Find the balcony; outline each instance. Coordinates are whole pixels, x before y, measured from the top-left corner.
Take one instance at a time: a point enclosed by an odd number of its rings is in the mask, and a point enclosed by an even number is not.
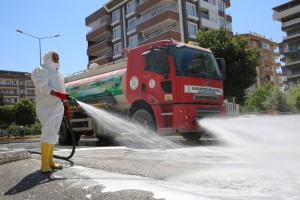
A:
[[[108,16],[104,7],[101,8],[93,13],[89,16],[85,18],[85,22],[86,26],[89,26],[96,21],[102,18],[103,17]]]
[[[157,6],[157,4],[163,2],[160,0],[140,0],[140,3],[136,5],[136,13],[141,15],[145,13],[154,6]]]
[[[289,27],[293,27],[292,26],[297,24],[300,23],[300,18],[298,18],[282,23],[282,28],[281,26],[282,30],[288,29]]]
[[[300,65],[300,58],[297,58],[293,59],[287,59],[286,65],[284,66],[288,67],[296,65]]]
[[[111,50],[112,46],[111,38],[109,37],[93,45],[88,48],[87,53],[90,56],[98,56],[102,54],[102,53],[107,51],[110,50]]]
[[[179,21],[179,17],[178,8],[173,4],[165,4],[164,6],[160,7],[145,15],[138,19],[137,20],[137,32],[148,32],[167,25]]]
[[[265,59],[266,60],[262,60],[262,64],[268,66],[273,66],[274,65],[274,61]]]
[[[20,95],[16,92],[12,93],[3,93],[4,96],[9,97],[7,96],[12,97],[17,97]]]
[[[300,50],[300,44],[299,46],[297,45],[292,47],[286,48],[284,48],[284,53],[292,53],[296,52]]]
[[[296,70],[290,71],[287,71],[287,77],[288,79],[295,78],[299,78],[300,76],[300,69]]]
[[[19,87],[19,85],[15,84],[1,84],[0,82],[0,87],[7,87],[9,88],[14,87]]]
[[[35,88],[35,86],[33,85],[28,85],[25,87],[30,88]]]
[[[110,34],[111,30],[111,25],[110,27],[109,21],[107,21],[103,23],[96,27],[87,34],[86,39],[88,41],[96,41]]]
[[[216,29],[220,27],[219,22],[218,24],[218,20],[213,17],[209,15],[204,13],[200,13],[201,27],[204,28],[212,28]]]
[[[199,1],[199,3],[200,11],[205,10],[210,10],[216,13],[218,13],[218,8],[216,4],[216,1],[208,0],[210,1],[200,0]]]
[[[35,93],[28,93],[27,96],[35,96]],[[24,96],[25,96],[25,95],[24,94]],[[20,95],[20,97],[21,97],[21,96]]]
[[[300,31],[298,31],[293,33],[286,35],[288,36],[283,37],[283,41],[286,42],[290,40],[296,39],[300,38]]]
[[[111,53],[105,53],[105,54],[97,58],[90,61],[89,65],[93,63],[96,63],[100,66],[106,64],[110,62],[112,62],[112,57]]]
[[[274,72],[270,70],[265,70],[265,75],[268,76],[274,76]]]
[[[147,43],[149,43],[160,40],[169,39],[171,38],[177,41],[180,41],[181,39],[181,35],[178,27],[177,29],[175,26],[176,25],[172,26],[171,26],[160,29],[152,33],[145,35],[145,37],[141,38],[139,41],[139,46],[143,45]]]
[[[281,19],[294,15],[297,15],[295,14],[299,13],[300,7],[300,2],[293,1],[298,4],[296,5],[294,5],[288,6],[284,8],[278,10],[277,8],[277,10],[273,15],[273,19],[276,20],[281,21]]]
[[[226,21],[231,22],[232,22],[232,16],[227,13],[226,14]]]
[[[227,8],[231,7],[231,1],[229,0],[223,0],[224,4],[225,4],[225,8]]]

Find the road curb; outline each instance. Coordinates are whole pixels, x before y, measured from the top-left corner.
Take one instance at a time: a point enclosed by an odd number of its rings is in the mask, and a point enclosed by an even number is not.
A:
[[[1,152],[0,155],[0,165],[3,164],[16,161],[21,160],[28,159],[29,157],[29,153],[27,151],[23,150],[16,150],[18,151],[13,151]]]

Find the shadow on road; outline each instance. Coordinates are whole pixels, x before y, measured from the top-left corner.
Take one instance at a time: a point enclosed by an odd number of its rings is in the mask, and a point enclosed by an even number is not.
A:
[[[51,175],[52,173],[43,174],[40,170],[38,170],[26,176],[17,184],[6,192],[5,195],[14,195],[31,189],[39,185],[50,182],[58,180],[59,179],[57,178],[52,178]],[[60,178],[59,178],[60,181],[62,179]]]

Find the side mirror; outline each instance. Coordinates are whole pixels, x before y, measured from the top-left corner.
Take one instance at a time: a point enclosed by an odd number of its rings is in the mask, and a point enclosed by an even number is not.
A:
[[[226,74],[226,62],[223,58],[221,61],[221,71],[223,79],[224,80],[225,80]]]
[[[225,80],[226,76],[226,61],[222,58],[216,58],[217,64],[218,62],[219,69],[220,69],[223,80]]]

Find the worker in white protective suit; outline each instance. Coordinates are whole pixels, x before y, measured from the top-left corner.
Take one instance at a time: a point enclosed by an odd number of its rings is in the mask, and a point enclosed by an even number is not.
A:
[[[63,169],[62,165],[55,164],[53,160],[53,155],[54,145],[58,139],[58,134],[62,120],[63,116],[70,117],[70,112],[67,100],[68,100],[68,95],[65,90],[64,80],[64,76],[59,70],[60,63],[59,62],[59,56],[57,52],[53,51],[48,51],[50,52],[45,53],[42,59],[42,65],[34,69],[32,73],[31,77],[35,85],[36,99],[36,113],[39,120],[42,126],[41,143],[41,172],[50,172],[54,169]]]

